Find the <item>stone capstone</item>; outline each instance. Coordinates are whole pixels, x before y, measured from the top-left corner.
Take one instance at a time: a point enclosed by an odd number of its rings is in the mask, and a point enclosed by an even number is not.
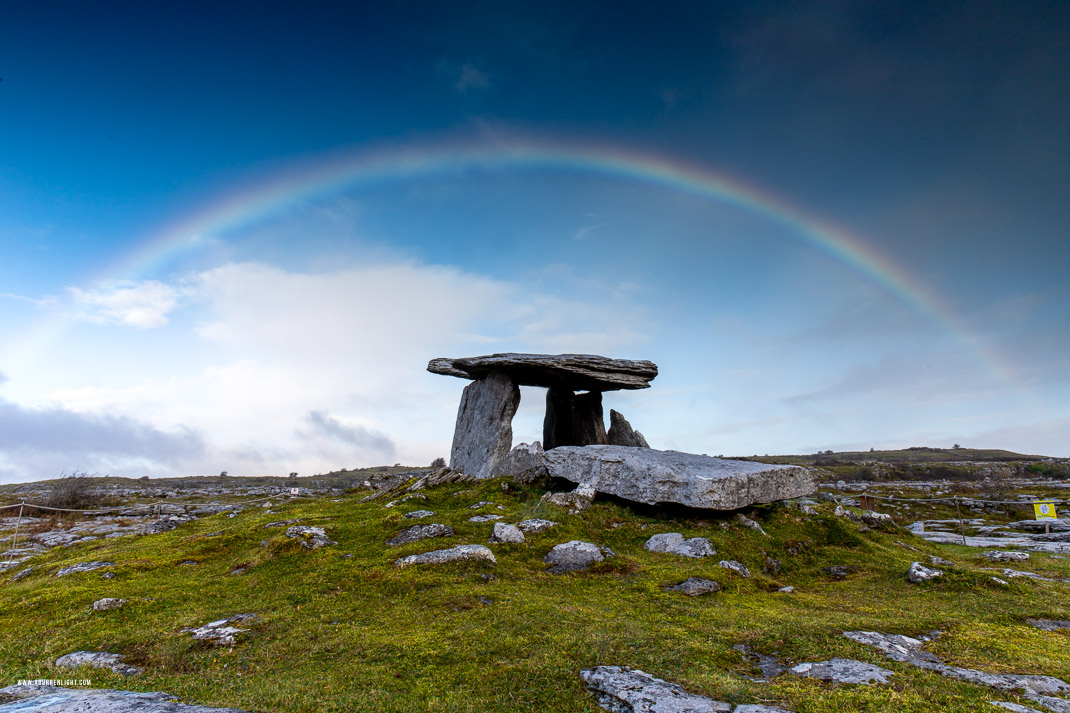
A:
[[[680,452],[621,446],[592,445],[582,447],[566,446],[544,451],[544,463],[549,475],[592,486],[597,491],[646,504],[675,503],[698,508],[732,510],[750,505],[809,495],[817,491],[817,482],[812,472],[799,466],[774,465],[716,458]]]
[[[317,549],[331,545],[335,545],[338,543],[327,538],[324,528],[310,526],[298,525],[289,527],[286,531],[286,537],[298,540],[302,546],[308,549]]]
[[[511,422],[520,402],[520,393],[516,381],[498,370],[487,374],[470,384],[464,389],[458,410],[451,453],[450,469],[480,478],[494,477],[499,464],[511,450],[512,434]]]
[[[596,355],[576,354],[555,355],[504,353],[484,356],[461,358],[436,358],[428,363],[428,372],[479,380],[494,372],[504,373],[519,385],[547,387],[561,386],[574,391],[605,391],[648,388],[659,371],[653,362],[609,358]]]
[[[875,683],[887,683],[887,677],[893,675],[894,672],[874,665],[851,659],[835,658],[826,661],[811,663],[803,663],[788,669],[795,675],[838,683],[871,685]]]
[[[390,546],[398,546],[421,540],[438,537],[446,537],[454,535],[454,531],[451,527],[441,524],[432,523],[423,525],[415,525],[403,531],[386,542]]]
[[[720,591],[721,587],[716,581],[695,577],[691,577],[673,586],[665,587],[666,591],[676,591],[692,597]]]
[[[609,445],[616,445],[621,446],[650,448],[643,434],[633,429],[631,425],[624,417],[624,416],[615,410],[610,409],[610,427],[607,436]]]
[[[161,692],[138,692],[108,689],[75,689],[42,685],[13,685],[0,689],[0,696],[5,700],[14,698],[16,702],[0,705],[0,711],[21,711],[37,713],[210,713],[245,713],[238,709],[184,704],[169,694]]]
[[[582,571],[605,559],[605,549],[588,542],[574,540],[556,545],[544,558],[544,562],[551,565],[549,572],[556,574],[572,571]]]
[[[127,599],[115,598],[103,598],[92,603],[92,609],[95,611],[107,611],[121,608],[126,603]]]
[[[496,565],[496,559],[490,549],[483,545],[475,545],[467,544],[445,549],[437,550],[421,554],[408,556],[395,561],[396,567],[403,568],[414,565],[433,564],[442,564],[460,561],[486,561]]]
[[[645,549],[651,552],[672,554],[695,558],[701,558],[717,554],[706,538],[698,537],[685,540],[681,533],[665,533],[652,536],[644,545]]]
[[[143,672],[141,668],[124,663],[122,655],[103,652],[77,651],[63,656],[56,660],[55,666],[61,668],[74,669],[84,666],[100,669],[110,670],[121,675],[137,675]]]
[[[501,543],[520,544],[525,542],[525,537],[523,532],[515,525],[498,522],[494,524],[493,533],[490,542],[495,543]]]

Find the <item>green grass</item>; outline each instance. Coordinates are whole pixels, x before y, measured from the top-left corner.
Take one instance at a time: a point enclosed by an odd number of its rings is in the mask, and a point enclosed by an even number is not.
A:
[[[763,506],[748,511],[771,536],[742,527],[727,515],[639,508],[601,499],[585,514],[573,516],[538,502],[543,490],[494,480],[475,484],[451,484],[424,492],[429,497],[386,509],[381,501],[359,504],[360,495],[289,501],[270,514],[255,506],[235,517],[210,516],[161,535],[105,540],[54,550],[36,562],[40,569],[17,583],[0,586],[0,660],[7,679],[54,677],[47,665],[63,654],[80,649],[120,652],[146,672],[131,679],[96,670],[70,676],[91,678],[94,686],[163,691],[203,704],[267,711],[600,711],[578,675],[581,668],[602,664],[629,665],[725,702],[779,704],[798,713],[842,711],[977,711],[990,699],[1025,700],[895,663],[840,634],[858,629],[917,635],[936,629],[946,632],[932,649],[952,663],[993,671],[1047,674],[1070,680],[1070,636],[1028,628],[1025,617],[1070,619],[1066,584],[1017,581],[1006,587],[993,583],[973,548],[932,545],[901,530],[860,532],[857,525],[831,515],[831,504],[810,519],[787,507]],[[396,569],[395,558],[455,544],[486,542],[493,524],[468,522],[467,506],[482,499],[505,506],[506,523],[537,515],[562,523],[520,545],[492,545],[499,563]],[[731,647],[741,642],[790,664],[842,656],[870,661],[897,672],[892,684],[872,687],[834,686],[784,675],[764,684],[744,678],[757,672]],[[553,545],[576,538],[608,546],[618,554],[592,572],[551,576],[541,559]],[[238,613],[257,613],[250,635],[232,648],[215,648],[193,640],[179,630]],[[653,534],[675,531],[709,538],[719,554],[703,561],[646,552],[642,544]],[[433,509],[433,521],[453,526],[457,536],[390,548],[384,541],[412,523],[401,515],[408,509]],[[338,546],[306,551],[264,523],[293,518],[324,527]],[[934,553],[957,562],[942,580],[914,587],[904,580],[909,564]],[[720,581],[723,592],[693,599],[662,589],[693,575]],[[89,572],[56,579],[48,570],[93,559],[117,562],[114,580]],[[1070,561],[1036,554],[1027,568],[1049,576],[1070,577]],[[720,558],[741,560],[755,575],[746,580],[716,566]],[[121,610],[93,613],[88,606],[103,596],[129,599]],[[821,571],[834,563],[860,568],[841,582]],[[766,555],[783,561],[776,577],[761,573]],[[796,596],[774,591],[784,584],[796,587]],[[175,566],[192,558],[200,566]]]

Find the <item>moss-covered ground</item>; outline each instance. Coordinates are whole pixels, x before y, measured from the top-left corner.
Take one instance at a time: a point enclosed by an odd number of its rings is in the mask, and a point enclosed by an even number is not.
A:
[[[996,672],[1047,674],[1070,680],[1070,632],[1043,633],[1025,624],[1026,617],[1070,619],[1070,583],[1017,580],[998,585],[977,549],[931,544],[900,529],[864,531],[823,503],[814,517],[780,504],[749,509],[768,537],[725,515],[641,508],[599,498],[589,511],[574,516],[538,500],[544,489],[498,479],[474,484],[450,484],[423,491],[427,498],[385,508],[383,500],[361,503],[362,492],[337,499],[303,497],[274,506],[196,520],[164,534],[100,540],[48,552],[28,577],[0,586],[0,660],[6,685],[20,679],[58,677],[48,664],[76,649],[120,653],[145,673],[129,678],[99,670],[63,673],[61,677],[90,678],[94,687],[165,691],[198,703],[257,711],[599,711],[578,671],[599,664],[629,665],[725,702],[777,704],[799,713],[843,711],[975,711],[988,709],[987,699],[1028,702],[1018,696],[948,679],[885,659],[878,652],[841,637],[844,630],[871,630],[917,636],[937,629],[944,633],[929,648],[951,663]],[[493,524],[468,522],[475,513],[504,514],[506,523],[541,516],[561,523],[519,545],[491,545],[499,562],[399,569],[392,562],[402,556],[457,544],[486,542]],[[732,645],[741,644],[790,664],[839,656],[869,661],[897,672],[888,685],[840,687],[784,674],[765,683],[749,680],[758,673]],[[575,538],[610,547],[617,555],[587,573],[548,574],[542,559],[552,546]],[[239,613],[258,614],[236,646],[220,648],[196,641],[180,630]],[[702,560],[646,552],[642,543],[662,531],[707,537],[719,554]],[[436,511],[427,521],[451,525],[457,535],[391,548],[384,541],[414,522],[401,516],[414,508]],[[265,524],[287,519],[324,527],[337,545],[309,552]],[[940,580],[913,586],[904,577],[911,563],[932,553],[955,563]],[[1070,578],[1070,560],[1038,553],[1017,567],[1052,577]],[[694,599],[663,589],[693,575],[717,580],[724,590]],[[58,578],[49,573],[61,566],[96,560],[116,562],[112,580],[95,571]],[[94,613],[91,602],[104,597],[126,598],[122,609]],[[720,558],[741,561],[754,573],[748,580],[718,566]],[[838,563],[859,568],[841,581],[821,569]],[[763,573],[767,556],[783,562],[779,574]],[[468,509],[482,499],[495,505]],[[795,595],[776,591],[789,584]]]

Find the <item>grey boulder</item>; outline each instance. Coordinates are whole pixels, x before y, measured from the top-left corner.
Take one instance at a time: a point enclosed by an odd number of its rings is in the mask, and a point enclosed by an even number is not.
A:
[[[737,573],[742,577],[747,578],[751,577],[751,572],[746,566],[739,562],[734,560],[723,560],[718,563],[721,568],[728,569]]]
[[[665,587],[666,591],[675,591],[693,597],[716,592],[721,590],[720,585],[715,581],[707,579],[695,577],[691,577],[673,586]]]
[[[399,568],[403,568],[414,565],[435,564],[442,564],[460,561],[485,561],[496,565],[496,559],[490,549],[483,545],[477,545],[465,544],[446,549],[437,550],[421,554],[408,556],[395,561],[395,565]]]
[[[499,522],[495,522],[493,529],[493,533],[490,542],[495,543],[521,544],[525,542],[525,537],[523,532],[515,525]]]
[[[300,525],[289,527],[286,531],[286,537],[298,540],[302,546],[308,549],[318,549],[330,545],[337,545],[335,541],[328,539],[323,528]]]
[[[613,445],[591,445],[587,446],[564,446],[545,451],[544,462],[549,475],[592,486],[595,490],[644,504],[676,503],[692,507],[722,510],[732,510],[750,505],[810,495],[817,491],[817,482],[813,472],[798,466],[774,465],[716,458],[679,452]]]
[[[596,695],[600,706],[606,710],[616,713],[728,713],[733,709],[730,704],[717,701],[701,695],[689,693],[680,685],[663,680],[637,669],[619,666],[599,666],[581,671],[581,675],[589,690]]]
[[[500,461],[509,453],[512,440],[511,422],[520,401],[520,393],[516,382],[504,373],[494,371],[465,387],[458,410],[451,453],[450,469],[480,478],[489,478],[497,474]]]
[[[231,625],[256,618],[256,614],[241,614],[210,622],[198,627],[181,629],[182,633],[190,633],[194,639],[208,641],[214,644],[224,646],[233,646],[241,635],[247,634],[248,630],[239,628]]]
[[[549,528],[557,525],[559,523],[546,519],[537,518],[524,520],[518,523],[517,527],[526,534],[533,534],[541,532]]]
[[[651,552],[672,554],[694,558],[710,557],[716,553],[706,538],[698,537],[685,540],[681,533],[663,533],[651,537],[644,545],[645,549]]]
[[[115,598],[103,598],[92,603],[92,609],[95,611],[107,611],[121,608],[126,603],[127,599]]]
[[[610,427],[607,436],[609,445],[649,448],[649,445],[642,433],[636,431],[626,419],[617,411],[610,409]]]
[[[919,562],[913,562],[907,574],[907,579],[912,583],[919,583],[935,579],[943,576],[943,571],[926,567]]]
[[[551,565],[549,572],[556,574],[571,571],[580,571],[588,569],[592,565],[604,561],[605,557],[603,548],[588,542],[575,540],[556,545],[544,558],[544,562]]]

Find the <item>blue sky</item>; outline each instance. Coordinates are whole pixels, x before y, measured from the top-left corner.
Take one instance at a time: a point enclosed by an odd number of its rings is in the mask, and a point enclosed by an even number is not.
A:
[[[25,3],[7,10],[0,34],[0,482],[39,479],[77,470],[125,475],[310,473],[384,463],[422,464],[448,452],[461,381],[424,372],[428,359],[505,351],[580,352],[655,360],[662,369],[650,390],[605,395],[656,447],[732,455],[960,444],[1070,457],[1070,163],[1069,9],[1058,2],[582,3],[176,3]],[[540,438],[543,394],[527,389],[514,428],[517,442]],[[687,174],[740,193],[694,190],[673,178]],[[521,146],[532,159],[503,160]]]

